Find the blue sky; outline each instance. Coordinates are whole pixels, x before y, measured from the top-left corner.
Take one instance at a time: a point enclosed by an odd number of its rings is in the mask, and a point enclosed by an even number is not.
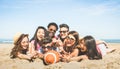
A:
[[[69,25],[70,26],[70,30],[75,30],[79,32],[80,36],[91,35],[98,39],[119,39],[120,37],[120,31],[119,33],[120,27],[120,0],[0,0],[0,38],[13,38],[14,34],[18,32],[28,33],[30,35],[30,39],[32,37],[35,31],[38,26],[42,26],[47,27],[48,23],[52,22],[56,22],[58,25],[62,23],[65,23]]]

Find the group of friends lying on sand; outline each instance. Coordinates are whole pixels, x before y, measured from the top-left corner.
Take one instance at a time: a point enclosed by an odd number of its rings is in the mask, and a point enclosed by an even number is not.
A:
[[[105,55],[110,52],[114,51],[116,49],[109,49],[109,48],[106,42],[101,40],[95,40],[95,38],[93,36],[89,35],[87,35],[83,37],[79,36],[79,34],[78,32],[74,30],[70,31],[69,28],[70,27],[66,24],[60,24],[59,27],[59,33],[56,37],[55,34],[58,29],[58,25],[54,22],[52,22],[48,24],[47,29],[46,28],[42,26],[38,26],[38,27],[35,32],[34,37],[33,35],[32,39],[29,39],[29,35],[28,34],[20,33],[16,33],[14,37],[14,46],[11,51],[10,56],[12,59],[15,58],[25,59],[31,61],[29,62],[33,62],[36,58],[44,59],[45,53],[46,53],[52,50],[57,52],[59,55],[59,61],[64,62],[76,61],[80,61],[84,59],[97,60],[102,59],[104,55]]]

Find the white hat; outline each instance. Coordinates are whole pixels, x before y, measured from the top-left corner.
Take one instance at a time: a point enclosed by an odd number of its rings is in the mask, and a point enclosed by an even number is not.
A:
[[[13,39],[14,41],[14,45],[16,43],[22,34],[23,33],[20,32],[16,33]]]

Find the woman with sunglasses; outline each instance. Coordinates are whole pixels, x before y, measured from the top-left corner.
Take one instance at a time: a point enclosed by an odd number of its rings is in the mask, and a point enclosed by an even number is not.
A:
[[[61,53],[62,56],[61,59],[63,62],[68,62],[70,58],[78,56],[79,50],[75,47],[78,45],[79,41],[79,36],[78,32],[74,31],[71,31],[67,34],[69,35],[65,38],[64,42],[63,51]]]

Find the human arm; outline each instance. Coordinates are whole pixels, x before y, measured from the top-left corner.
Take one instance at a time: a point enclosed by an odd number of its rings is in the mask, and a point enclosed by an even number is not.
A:
[[[73,50],[73,52],[68,56],[73,57],[74,57],[78,56],[79,50],[77,48]]]
[[[36,50],[35,52],[35,47],[33,43],[29,43],[28,53],[31,54],[37,54]]]
[[[18,51],[17,56],[18,58],[22,59],[26,59],[30,60],[32,57],[32,56],[25,54],[23,54],[19,52]]]
[[[80,55],[82,56],[73,57],[68,60],[71,61],[80,61],[84,59],[88,59],[88,56],[86,55]]]
[[[65,62],[69,62],[70,59],[74,57],[77,57],[79,52],[79,50],[78,49],[74,49],[72,53],[65,53],[65,51],[62,57],[62,61]]]
[[[101,40],[96,40],[96,44],[99,45],[100,44],[104,44],[105,46],[109,46],[108,45],[105,41]]]
[[[35,47],[33,43],[30,43],[29,46],[29,52],[27,52],[35,58],[38,57],[39,58],[43,58],[43,54],[36,50],[35,51]]]

